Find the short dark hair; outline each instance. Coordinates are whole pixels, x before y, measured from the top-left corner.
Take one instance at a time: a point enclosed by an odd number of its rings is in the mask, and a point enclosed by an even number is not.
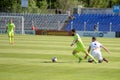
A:
[[[96,37],[92,37],[93,40],[96,40]]]
[[[74,29],[70,30],[73,32],[76,32],[76,30]]]

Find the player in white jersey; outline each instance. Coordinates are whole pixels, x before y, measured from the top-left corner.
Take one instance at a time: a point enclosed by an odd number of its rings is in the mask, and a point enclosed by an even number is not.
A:
[[[109,55],[110,53],[111,52],[100,43],[97,41],[95,37],[92,37],[92,41],[89,47],[88,52],[89,53],[91,49],[91,55],[95,58],[97,58],[99,63],[101,63],[103,61],[108,62],[108,60],[102,57],[102,55],[100,49],[102,48],[107,52],[108,52]],[[88,61],[88,62],[92,62],[93,60],[89,58]],[[87,54],[86,57],[87,59]]]

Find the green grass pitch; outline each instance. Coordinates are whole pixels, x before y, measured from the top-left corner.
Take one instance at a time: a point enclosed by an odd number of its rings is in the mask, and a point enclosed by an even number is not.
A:
[[[68,36],[48,36],[24,35],[15,35],[15,44],[10,46],[8,38],[6,34],[0,34],[0,80],[119,80],[120,78],[120,38],[98,38],[99,41],[111,51],[111,54],[107,54],[106,52],[102,50],[103,56],[107,58],[109,61],[109,63],[105,63],[105,62],[97,64],[92,63],[88,63],[87,60],[83,59],[84,60],[80,63],[78,63],[78,61],[71,53],[74,48],[75,47],[71,47],[70,45],[72,41],[72,37]],[[89,44],[91,42],[91,38],[89,37],[81,37],[87,49]],[[58,58],[58,59],[57,63],[53,63],[51,62],[51,58],[54,57],[54,56]],[[81,56],[84,57],[84,53],[80,53]]]

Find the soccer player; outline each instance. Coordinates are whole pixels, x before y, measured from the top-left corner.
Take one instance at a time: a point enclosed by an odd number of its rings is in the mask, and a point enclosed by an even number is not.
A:
[[[15,26],[13,22],[12,23],[12,19],[10,19],[10,21],[7,25],[6,29],[8,33],[9,40],[10,44],[14,44],[14,32]]]
[[[73,50],[72,54],[77,58],[80,60],[78,62],[80,63],[82,59],[77,53],[82,52],[91,57],[95,62],[96,64],[97,62],[94,58],[94,57],[89,54],[88,53],[79,35],[77,34],[75,29],[70,30],[72,31],[72,34],[74,39],[71,45],[72,47],[75,43],[77,47]]]
[[[91,49],[91,55],[95,58],[97,58],[99,63],[102,63],[103,61],[108,62],[108,60],[104,58],[103,58],[101,53],[100,48],[102,48],[107,52],[108,52],[109,55],[110,53],[111,52],[100,43],[96,40],[96,37],[92,37],[92,42],[91,42],[89,47],[88,52],[89,53]],[[90,57],[88,60],[88,62],[92,62],[93,61]]]

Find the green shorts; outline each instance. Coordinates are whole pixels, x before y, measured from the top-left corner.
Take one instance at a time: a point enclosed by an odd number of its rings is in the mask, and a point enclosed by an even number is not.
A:
[[[14,36],[14,32],[8,32],[8,36]]]
[[[85,52],[86,50],[85,46],[82,44],[77,44],[77,46],[74,50],[78,52]]]
[[[78,52],[85,52],[86,51],[85,48],[80,47],[76,47],[74,50]]]

